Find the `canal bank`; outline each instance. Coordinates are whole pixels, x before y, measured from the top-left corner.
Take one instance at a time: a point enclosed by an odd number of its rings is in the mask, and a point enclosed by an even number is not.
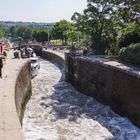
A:
[[[22,133],[21,123],[22,115],[24,111],[23,109],[27,101],[28,100],[25,101],[26,98],[30,96],[31,85],[30,72],[30,64],[28,60],[26,59],[14,59],[13,53],[11,50],[8,52],[8,56],[6,59],[5,64],[2,70],[3,72],[3,77],[4,78],[0,79],[0,140],[24,140],[23,131]]]

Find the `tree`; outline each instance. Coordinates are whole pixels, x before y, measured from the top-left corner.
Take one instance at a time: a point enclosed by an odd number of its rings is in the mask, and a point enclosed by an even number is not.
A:
[[[77,31],[77,29],[74,25],[70,25],[72,26],[66,31],[64,33],[67,38],[69,42],[69,43],[73,44],[74,42],[78,44],[76,45],[79,45],[79,43],[81,36],[81,32]]]
[[[134,22],[137,23],[139,23],[140,21],[140,7],[139,0],[111,0],[111,2],[114,6],[115,10],[115,14],[117,19],[120,23],[121,24],[124,26]]]
[[[66,44],[67,40],[67,36],[66,33],[71,27],[72,26],[71,23],[70,23],[65,20],[61,20],[60,22],[57,22],[51,30],[51,33],[53,37],[53,39],[58,39],[62,40],[62,44]]]
[[[9,33],[11,37],[14,37],[16,34],[16,26],[11,26],[9,29]]]
[[[40,42],[45,43],[43,42],[48,41],[48,31],[45,29],[35,29],[32,34],[32,39],[37,40],[35,41]]]
[[[86,9],[85,9],[83,14],[75,13],[74,14],[72,17],[72,19],[80,31],[84,32],[86,34],[91,36],[92,42],[92,49],[98,54],[104,54],[106,48],[109,48],[113,46],[114,44],[115,39],[116,35],[116,31],[114,27],[113,18],[113,13],[114,11],[113,6],[110,2],[109,4],[109,0],[88,0],[88,4]]]
[[[1,39],[4,35],[2,31],[0,29],[0,37]]]
[[[138,24],[130,24],[130,25],[123,29],[123,32],[121,36],[119,37],[118,42],[118,46],[119,48],[126,47],[131,44],[134,43],[140,43],[140,25]]]
[[[1,27],[0,28],[0,38],[4,37],[6,33],[5,29]]]
[[[20,26],[16,28],[16,36],[17,38],[21,38],[24,42],[28,42],[31,38],[32,30],[30,27],[26,26]]]

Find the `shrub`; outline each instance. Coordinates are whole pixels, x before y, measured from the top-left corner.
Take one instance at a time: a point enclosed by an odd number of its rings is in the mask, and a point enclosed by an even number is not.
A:
[[[136,64],[140,65],[140,43],[136,43],[138,44],[132,44],[127,47],[128,48],[123,48],[120,50],[119,57],[120,60],[134,64]]]
[[[119,48],[126,47],[131,44],[134,43],[140,43],[140,25],[136,24],[131,24],[133,25],[130,25],[126,28],[124,29],[123,33],[119,39],[118,42],[118,46]]]
[[[117,58],[120,50],[120,48],[116,47],[111,47],[110,49],[106,50],[107,55],[112,57]]]

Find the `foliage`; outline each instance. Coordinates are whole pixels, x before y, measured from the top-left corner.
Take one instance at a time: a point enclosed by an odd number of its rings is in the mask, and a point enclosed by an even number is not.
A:
[[[90,46],[92,46],[92,39],[90,35],[83,34],[81,38],[80,43],[81,48],[91,50]]]
[[[38,42],[42,42],[42,43],[46,41],[48,41],[48,31],[45,29],[35,29],[34,31],[33,29],[32,38],[32,39],[37,41]]]
[[[122,48],[120,51],[119,56],[120,60],[134,64],[136,64],[140,65],[140,43],[136,43],[138,44],[132,44],[128,47],[126,48]]]
[[[30,27],[26,26],[21,26],[17,27],[15,31],[16,35],[16,37],[21,39],[25,42],[27,42],[31,39],[32,29]]]
[[[77,43],[77,46],[79,46],[81,36],[82,36],[81,32],[78,32],[76,27],[74,25],[72,26],[71,24],[71,29],[70,27],[67,31],[66,30],[64,34],[65,34],[68,39],[68,40],[70,44]]]
[[[16,28],[18,27],[14,26],[11,26],[9,29],[9,33],[12,38],[15,37],[16,37]]]
[[[120,48],[116,47],[111,47],[111,48],[106,50],[106,54],[111,57],[117,59],[118,59],[118,55],[119,55]]]
[[[13,41],[16,42],[20,43],[27,42],[33,40],[37,41],[38,42],[42,42],[42,43],[46,41],[48,41],[48,30],[43,28],[36,28],[34,29],[30,27],[26,26],[21,26],[15,27],[17,26],[13,26],[11,28],[10,26],[9,32],[10,36],[11,36]]]
[[[119,48],[126,47],[131,44],[134,43],[139,43],[140,41],[140,25],[136,24],[132,24],[130,25],[123,30],[123,34],[121,36],[118,41],[118,46]]]
[[[87,0],[87,8],[84,10],[83,14],[77,13],[77,12],[73,14],[72,19],[76,26],[79,32],[80,30],[84,35],[85,36],[90,36],[92,44],[91,47],[95,52],[100,54],[105,52],[106,48],[108,50],[112,50],[109,52],[112,52],[116,54],[118,50],[117,45],[117,38],[124,32],[123,29],[127,27],[130,24],[138,24],[140,19],[140,9],[139,0],[91,0]]]
[[[1,29],[0,31],[0,37],[1,39],[4,35],[4,33]]]
[[[116,36],[116,32],[114,27],[113,24],[113,18],[111,14],[113,12],[113,8],[111,4],[107,1],[99,0],[96,0],[92,1],[88,1],[88,4],[87,9],[85,9],[83,14],[75,13],[74,14],[72,17],[72,19],[80,31],[86,34],[91,36],[92,40],[92,49],[98,54],[103,54],[105,51],[105,49],[111,47],[113,44]]]
[[[115,13],[116,18],[120,24],[120,25],[125,26],[123,25],[127,25],[131,23],[139,23],[140,21],[140,9],[139,0],[111,0],[111,2],[114,6],[115,10],[116,8],[114,15]]]
[[[67,33],[68,29],[69,31],[72,26],[71,23],[65,20],[61,20],[60,22],[57,22],[51,30],[51,34],[52,38],[58,40],[56,39],[61,39],[64,45],[65,44],[66,44],[68,38],[67,37],[66,31]]]
[[[0,32],[0,38],[4,37],[3,36],[3,32],[1,30]]]
[[[6,29],[2,27],[0,27],[0,38],[4,37],[5,35],[6,37]]]

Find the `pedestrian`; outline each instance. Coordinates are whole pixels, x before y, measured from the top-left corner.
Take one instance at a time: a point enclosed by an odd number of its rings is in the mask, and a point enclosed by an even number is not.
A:
[[[3,53],[3,54],[6,58],[7,56],[7,54],[5,50]]]
[[[23,57],[23,50],[24,52],[23,48],[20,48],[20,55],[22,59]]]
[[[3,63],[2,58],[0,58],[0,78],[2,78],[2,73]]]

